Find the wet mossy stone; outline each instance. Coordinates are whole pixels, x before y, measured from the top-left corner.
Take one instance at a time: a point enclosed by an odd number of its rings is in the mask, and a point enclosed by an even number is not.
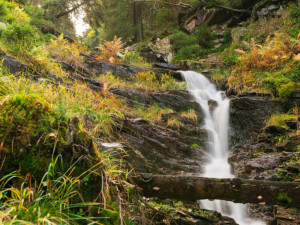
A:
[[[23,95],[17,94],[19,95],[8,96],[0,101],[0,138],[3,143],[3,150],[7,151],[11,149],[13,143],[13,148],[20,148],[31,144],[32,138],[38,137],[41,132],[44,132],[50,128],[55,119],[54,113],[51,110],[49,104],[43,99],[38,96],[33,94]]]
[[[21,169],[24,173],[33,172],[33,174],[43,173],[43,170],[48,166],[51,161],[49,156],[53,147],[46,144],[50,144],[45,142],[41,138],[51,132],[51,129],[55,128],[55,114],[51,109],[50,105],[43,99],[38,96],[33,94],[24,95],[16,94],[18,95],[8,96],[0,100],[0,122],[1,158],[5,158],[4,167],[4,171],[9,172],[12,170]]]

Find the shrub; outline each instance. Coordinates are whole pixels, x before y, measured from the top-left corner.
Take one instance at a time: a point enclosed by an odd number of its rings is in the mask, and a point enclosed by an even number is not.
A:
[[[287,100],[287,98],[297,91],[299,87],[298,88],[299,84],[298,86],[295,82],[289,82],[285,84],[284,84],[279,87],[278,88],[278,94],[281,99],[286,100]]]
[[[213,47],[213,40],[215,39],[215,35],[211,32],[210,28],[206,23],[202,23],[201,25],[197,27],[197,32],[195,34],[196,37],[199,45],[205,48],[209,48]]]
[[[25,7],[24,5],[24,10],[31,18],[30,24],[35,26],[41,29],[43,26],[45,22],[44,15],[44,11],[38,7],[33,5],[26,5]]]
[[[296,115],[292,114],[285,114],[279,113],[275,113],[271,115],[271,116],[268,120],[266,124],[266,127],[271,126],[280,126],[284,128],[289,129],[285,121],[290,120],[297,120],[297,119]]]
[[[169,108],[165,108],[161,107],[158,105],[151,105],[151,106],[147,108],[139,107],[134,109],[133,114],[138,117],[144,118],[154,123],[161,123],[162,121],[162,116],[163,114],[172,113],[173,111],[173,110]]]
[[[0,2],[0,17],[2,17],[6,16],[9,12],[9,10],[7,6],[8,6],[8,3],[6,1],[2,0]]]
[[[79,67],[83,65],[83,58],[80,54],[80,53],[85,51],[86,47],[76,42],[70,43],[65,39],[64,38],[63,34],[61,34],[61,35],[53,40],[52,41],[51,39],[49,44],[44,46],[44,51],[50,54],[50,56],[56,59],[56,60],[65,62],[70,64],[76,67]]]
[[[176,18],[175,20],[174,15],[171,9],[169,8],[161,8],[156,15],[155,22],[155,26],[160,28],[165,28],[176,27],[177,23]]]
[[[197,44],[193,45],[192,45],[181,48],[174,58],[175,63],[177,61],[190,59],[194,59],[205,56],[206,55],[208,51],[204,49],[200,46]]]
[[[195,36],[187,34],[182,31],[177,31],[177,32],[169,36],[171,43],[176,50],[180,50],[181,48],[197,44],[197,38]]]
[[[185,84],[184,82],[180,83],[184,86],[179,86],[181,85],[177,83],[179,82],[176,82],[175,78],[172,77],[172,76],[165,73],[166,74],[162,74],[161,77],[160,83],[161,87],[160,89],[166,90],[181,89],[185,89]]]
[[[171,118],[169,119],[168,120],[166,126],[173,129],[178,130],[180,130],[180,128],[184,127],[184,124],[181,122],[176,118]]]
[[[109,42],[110,41],[104,41],[103,44],[96,48],[101,51],[98,57],[97,56],[97,60],[101,60],[106,61],[112,63],[117,63],[121,61],[123,61],[123,59],[118,58],[117,53],[120,53],[121,49],[123,46],[121,39],[122,38],[117,38],[117,36],[115,36],[113,40]]]
[[[142,57],[136,52],[127,52],[125,55],[125,63],[133,65],[144,68],[148,68],[151,67],[151,64],[147,63],[145,59]]]
[[[25,42],[28,44],[33,44],[37,39],[38,37],[35,28],[33,27],[29,24],[23,23],[14,22],[11,24],[7,25],[7,27],[2,34],[2,36],[1,37],[5,39],[8,42]]]
[[[292,80],[297,80],[298,74],[299,73],[298,69],[294,70],[293,69],[298,62],[294,62],[299,46],[298,41],[290,38],[288,35],[275,33],[273,38],[268,37],[264,45],[255,44],[254,39],[248,44],[249,50],[245,51],[241,49],[237,49],[233,50],[240,56],[237,59],[239,63],[234,66],[228,81],[231,88],[234,87],[240,91],[248,89],[263,88],[267,85],[271,90],[275,88],[280,98],[284,100],[290,95],[298,89],[298,85]]]
[[[290,7],[290,14],[289,14],[292,20],[296,22],[300,20],[300,7],[295,4],[292,4]]]
[[[228,43],[232,42],[232,40],[231,29],[229,29],[225,31],[223,35],[225,45],[226,44],[230,44]]]
[[[17,22],[18,23],[29,23],[31,19],[27,14],[27,13],[23,11],[24,10],[18,7],[15,7],[9,14],[9,15],[13,21]]]

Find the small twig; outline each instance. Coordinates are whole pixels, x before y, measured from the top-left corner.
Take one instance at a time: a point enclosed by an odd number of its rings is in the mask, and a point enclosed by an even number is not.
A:
[[[41,140],[46,133],[45,131],[38,140],[36,144],[37,146]]]
[[[1,171],[5,162],[6,158],[6,156],[4,156],[4,159],[1,165],[0,170]]]

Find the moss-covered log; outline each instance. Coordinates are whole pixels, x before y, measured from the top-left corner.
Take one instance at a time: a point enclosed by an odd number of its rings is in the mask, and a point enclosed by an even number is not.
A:
[[[234,178],[230,179],[202,178],[204,177],[190,176],[185,175],[179,176],[157,175],[151,175],[148,174],[135,177],[135,181],[143,190],[144,195],[148,197],[156,197],[166,199],[188,200],[192,201],[200,199],[218,199],[232,201],[240,203],[258,203],[272,205],[276,204],[286,206],[293,206],[300,207],[300,183],[283,182],[259,180],[250,180]]]

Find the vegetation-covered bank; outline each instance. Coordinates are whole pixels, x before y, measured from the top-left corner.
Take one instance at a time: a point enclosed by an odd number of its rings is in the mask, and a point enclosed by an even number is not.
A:
[[[0,224],[195,224],[199,223],[218,224],[235,223],[232,219],[223,217],[218,213],[201,209],[195,203],[143,198],[141,190],[131,179],[137,173],[144,173],[143,178],[146,182],[151,178],[150,173],[179,175],[185,173],[201,173],[207,160],[207,132],[202,126],[204,116],[202,110],[186,90],[186,83],[179,80],[177,70],[184,66],[200,70],[209,69],[212,74],[210,78],[232,98],[231,113],[233,150],[229,159],[236,176],[244,178],[299,182],[299,47],[299,3],[291,1],[284,1],[274,8],[270,1],[139,1],[44,0],[26,1],[0,1]],[[76,38],[71,13],[86,12],[85,19],[91,26],[83,37]],[[269,208],[254,206],[271,222],[284,220],[271,213]],[[283,193],[277,196],[279,201],[289,206],[293,197]],[[211,112],[215,107],[215,101],[209,101]],[[151,189],[154,193],[160,189],[155,186]],[[179,65],[167,65],[164,60]],[[267,9],[267,16],[259,13]]]

